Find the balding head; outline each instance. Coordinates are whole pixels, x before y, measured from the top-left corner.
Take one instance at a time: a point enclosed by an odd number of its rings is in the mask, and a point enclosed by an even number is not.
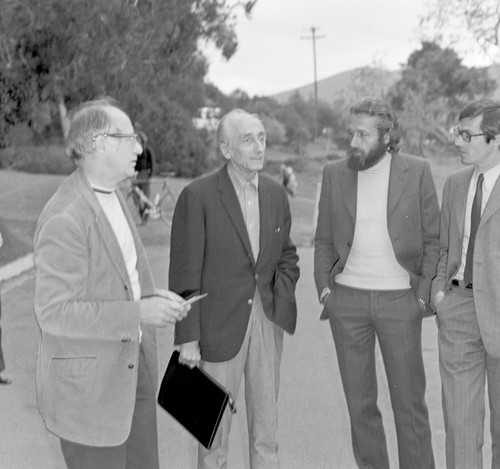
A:
[[[87,155],[92,154],[94,148],[93,143],[93,137],[98,134],[109,131],[112,123],[111,121],[110,110],[115,109],[122,111],[117,101],[111,98],[103,98],[85,102],[70,112],[70,127],[66,143],[66,155],[76,164]]]

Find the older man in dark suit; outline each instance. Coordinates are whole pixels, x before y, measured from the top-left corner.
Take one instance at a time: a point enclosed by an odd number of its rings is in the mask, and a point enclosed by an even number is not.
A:
[[[156,416],[157,368],[156,327],[182,320],[189,308],[177,294],[155,288],[146,252],[118,187],[119,182],[133,175],[137,156],[142,150],[129,117],[112,101],[104,99],[85,103],[73,111],[66,150],[78,167],[61,185],[42,211],[36,228],[34,249],[35,275],[34,309],[40,333],[36,372],[37,403],[48,430],[60,437],[63,455],[69,469],[159,469]]]
[[[438,255],[439,208],[429,165],[424,159],[398,153],[401,136],[397,119],[390,106],[379,100],[364,99],[351,108],[348,130],[350,148],[348,158],[327,165],[324,169],[315,242],[315,279],[319,297],[324,307],[321,319],[329,319],[336,347],[339,366],[351,420],[353,451],[359,468],[390,469],[382,420],[377,404],[377,388],[374,351],[377,337],[384,361],[395,419],[399,453],[399,467],[407,469],[429,469],[434,467],[428,413],[425,402],[425,379],[421,346],[421,329],[423,317],[429,310],[431,280],[435,274]]]
[[[283,331],[294,333],[296,322],[295,284],[299,276],[297,251],[290,241],[291,218],[286,192],[278,182],[258,173],[263,168],[266,137],[263,125],[257,117],[240,110],[232,110],[219,123],[217,141],[218,149],[227,162],[220,171],[191,183],[180,195],[175,210],[172,227],[169,288],[185,297],[200,293],[208,293],[207,298],[194,305],[185,323],[176,327],[175,343],[180,345],[180,361],[190,366],[200,365],[236,397],[244,374],[250,445],[250,464],[252,468],[278,468],[277,407],[280,363],[283,343]],[[198,468],[221,468],[227,465],[228,439],[231,417],[227,410],[212,448],[209,452],[199,446]]]

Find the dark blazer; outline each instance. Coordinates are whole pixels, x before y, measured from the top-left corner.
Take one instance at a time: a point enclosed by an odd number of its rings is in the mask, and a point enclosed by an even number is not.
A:
[[[61,185],[42,211],[36,227],[34,249],[35,279],[34,309],[40,333],[36,370],[36,386],[38,407],[48,430],[64,439],[89,446],[114,446],[122,444],[129,436],[135,405],[138,374],[140,309],[138,302],[133,301],[132,290],[124,259],[115,235],[101,206],[81,169],[77,169]],[[118,196],[130,225],[137,252],[137,267],[143,296],[154,295],[155,288],[145,249],[119,191]],[[141,344],[145,354],[149,378],[156,387],[158,374],[157,366],[156,331],[153,326],[142,325]]]
[[[199,340],[202,360],[221,363],[232,358],[239,352],[245,335],[256,287],[258,288],[266,316],[277,325],[292,335],[296,326],[296,315],[295,286],[299,276],[298,259],[295,247],[290,240],[291,217],[286,193],[278,182],[263,174],[259,174],[260,234],[260,249],[258,260],[254,259],[248,234],[238,199],[225,165],[220,171],[190,183],[181,193],[176,204],[172,225],[169,282],[169,288],[184,297],[200,293],[209,293],[206,298],[193,305],[187,318],[176,325],[175,336],[176,345]]]
[[[392,157],[389,182],[387,216],[389,234],[397,261],[409,273],[411,286],[416,296],[428,302],[430,298],[431,281],[435,275],[439,252],[439,206],[429,164],[425,159],[404,154],[396,154]],[[334,278],[344,267],[348,257],[354,234],[357,202],[357,173],[347,167],[347,160],[343,159],[329,164],[324,167],[315,242],[315,280],[319,296],[325,287],[332,288],[335,282]],[[320,318],[326,319],[327,315],[324,310]]]

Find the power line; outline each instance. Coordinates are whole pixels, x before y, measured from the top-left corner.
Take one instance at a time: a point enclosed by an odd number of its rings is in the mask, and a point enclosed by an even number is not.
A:
[[[317,35],[316,33],[318,28],[311,26],[311,36],[303,36],[302,39],[311,39],[313,47],[313,55],[314,77],[314,120],[313,124],[314,132],[314,140],[317,136],[317,117],[318,101],[317,78],[317,70],[316,47],[316,40],[326,37],[323,35]]]

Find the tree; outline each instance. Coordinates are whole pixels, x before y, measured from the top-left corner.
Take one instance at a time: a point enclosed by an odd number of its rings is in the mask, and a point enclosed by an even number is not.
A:
[[[120,101],[134,117],[140,114],[142,125],[149,134],[149,126],[157,126],[147,116],[151,103],[164,96],[192,114],[204,104],[204,80],[207,70],[207,62],[200,50],[200,41],[212,41],[228,60],[237,49],[237,38],[235,32],[236,12],[242,9],[249,15],[256,1],[220,0],[0,0],[0,73],[12,80],[24,83],[28,98],[23,104],[28,114],[32,115],[34,109],[47,103],[64,118],[65,107],[100,94],[112,95]],[[154,147],[162,149],[168,144],[159,132],[153,131],[150,140]],[[168,116],[169,108],[161,105],[160,121],[173,122]],[[2,90],[2,96],[8,96],[9,92]]]
[[[279,145],[286,143],[286,130],[283,124],[276,119],[267,115],[263,115],[262,120],[263,124],[266,131],[266,139],[268,146]]]
[[[428,30],[428,35],[436,42],[470,50],[472,41],[491,61],[496,62],[500,59],[500,0],[433,0],[429,13],[421,19],[421,25]]]
[[[463,65],[461,60],[453,49],[447,48],[443,49],[435,43],[423,41],[421,49],[413,52],[408,59],[406,66],[402,69],[401,78],[389,92],[389,98],[394,108],[397,112],[405,132],[406,140],[411,149],[418,150],[421,154],[425,153],[424,142],[429,139],[443,145],[447,144],[449,140],[449,129],[455,121],[461,108],[470,100],[488,95],[495,87],[495,83],[489,79],[485,69],[468,68]]]

